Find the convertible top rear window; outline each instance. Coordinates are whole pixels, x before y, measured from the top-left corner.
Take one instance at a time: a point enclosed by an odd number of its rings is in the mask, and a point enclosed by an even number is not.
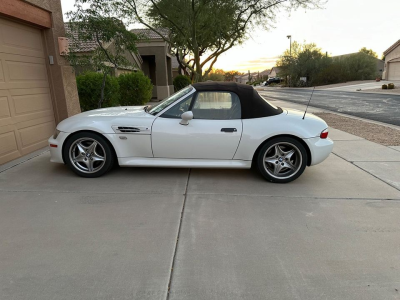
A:
[[[202,83],[197,83],[192,85],[198,92],[209,91],[223,91],[232,92],[239,96],[240,101],[241,105],[241,115],[242,119],[246,119],[267,117],[276,115],[281,114],[283,110],[268,103],[265,99],[260,96],[256,90],[252,86],[230,82],[206,82]]]

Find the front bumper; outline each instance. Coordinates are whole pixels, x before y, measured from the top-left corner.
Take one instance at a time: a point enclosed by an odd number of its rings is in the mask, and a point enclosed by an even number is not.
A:
[[[60,132],[55,140],[53,135],[48,140],[51,157],[50,161],[56,163],[64,163],[62,156],[62,147],[66,138],[71,134],[64,132]]]
[[[320,137],[314,137],[316,138],[302,139],[305,141],[309,148],[311,153],[311,165],[315,165],[320,163],[326,159],[332,151],[333,149],[334,142],[329,138],[325,139],[321,139]]]

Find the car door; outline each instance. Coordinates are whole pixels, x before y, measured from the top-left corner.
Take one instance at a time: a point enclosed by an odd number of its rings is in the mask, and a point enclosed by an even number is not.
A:
[[[239,96],[231,92],[211,91],[205,92],[198,92],[189,96],[158,117],[154,122],[152,128],[152,144],[153,154],[155,158],[194,159],[233,159],[239,144],[242,132],[241,108]],[[193,114],[193,119],[189,121],[189,125],[180,125],[181,113],[191,110]]]

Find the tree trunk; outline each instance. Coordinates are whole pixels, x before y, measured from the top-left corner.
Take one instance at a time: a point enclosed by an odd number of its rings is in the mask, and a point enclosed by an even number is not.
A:
[[[98,104],[98,108],[101,108],[102,104],[104,100],[104,96],[105,86],[107,73],[105,71],[104,73],[103,80],[101,90],[101,96],[100,100]]]

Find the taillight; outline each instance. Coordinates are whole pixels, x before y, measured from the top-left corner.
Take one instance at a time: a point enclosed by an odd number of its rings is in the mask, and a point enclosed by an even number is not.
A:
[[[323,130],[320,135],[321,140],[322,139],[326,139],[328,136],[328,132],[329,134],[328,128],[324,130]]]

